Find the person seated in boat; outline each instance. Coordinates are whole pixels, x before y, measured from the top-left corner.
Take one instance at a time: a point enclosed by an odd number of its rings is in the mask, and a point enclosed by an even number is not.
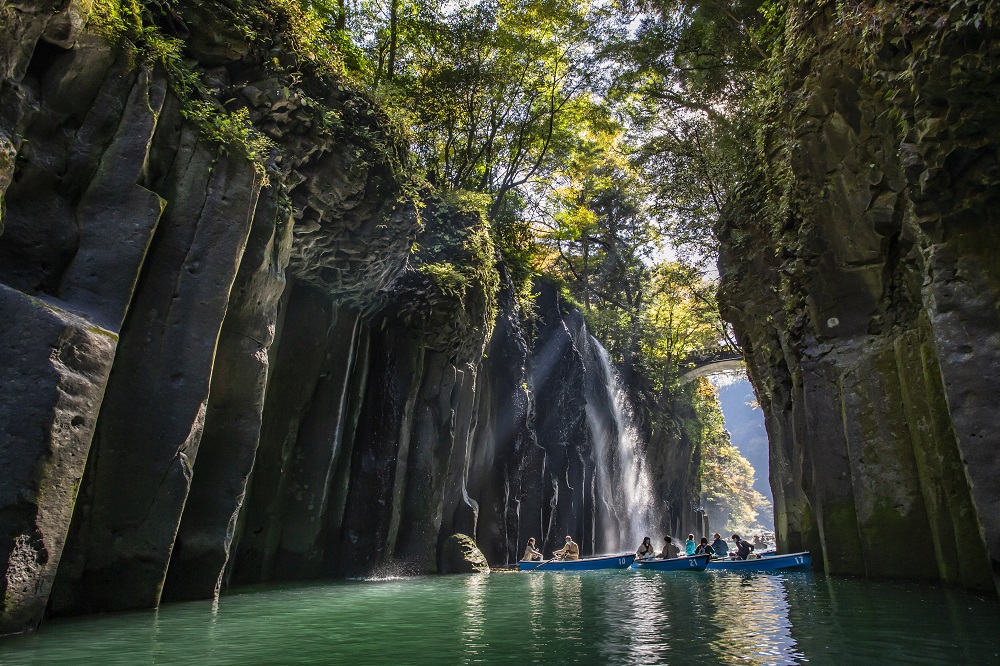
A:
[[[673,544],[671,538],[668,536],[664,536],[664,546],[658,557],[662,559],[673,559],[679,557],[679,548]]]
[[[643,539],[642,543],[636,552],[637,559],[648,559],[655,558],[656,556],[655,550],[651,543],[651,538],[647,536]]]
[[[542,553],[535,548],[536,542],[534,538],[529,538],[522,560],[527,561],[534,561],[543,559]]]
[[[687,556],[691,556],[695,554],[696,546],[693,534],[689,534],[685,543],[685,551]]]
[[[716,557],[725,558],[729,556],[728,550],[729,550],[727,542],[721,538],[720,533],[713,533],[713,541],[711,545],[715,552]]]
[[[732,539],[736,545],[736,557],[741,560],[746,560],[754,549],[754,546],[750,543],[741,539],[738,534],[733,534]]]
[[[694,555],[707,555],[711,556],[715,555],[715,551],[711,545],[709,545],[707,537],[702,537],[699,544],[696,549]]]
[[[571,536],[567,535],[565,538],[565,544],[563,548],[552,553],[554,558],[569,560],[579,560],[579,546],[573,541]]]

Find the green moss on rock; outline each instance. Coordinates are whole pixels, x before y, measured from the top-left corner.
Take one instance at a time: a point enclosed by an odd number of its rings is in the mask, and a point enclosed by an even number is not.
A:
[[[720,306],[746,350],[748,370],[767,416],[780,548],[822,547],[828,571],[953,580],[982,588],[992,561],[994,582],[1000,590],[1000,525],[998,521],[997,440],[991,405],[1000,355],[994,341],[1000,322],[995,306],[1000,290],[995,208],[1000,172],[993,148],[999,140],[992,105],[1000,63],[1000,9],[985,2],[911,3],[870,0],[856,4],[790,2],[765,87],[758,170],[749,175],[720,221]],[[903,558],[880,544],[921,539]],[[840,414],[831,419],[829,405],[840,405]]]
[[[439,561],[439,573],[449,574],[462,573],[490,573],[490,567],[485,557],[477,546],[475,540],[465,534],[454,534],[446,539],[442,546]]]
[[[500,284],[496,252],[482,208],[472,199],[453,195],[448,197],[430,193],[425,198],[421,217],[422,228],[412,249],[407,268],[380,297],[379,311],[385,316],[402,322],[434,350],[452,354],[465,361],[477,359],[491,338],[498,311],[497,300]]]

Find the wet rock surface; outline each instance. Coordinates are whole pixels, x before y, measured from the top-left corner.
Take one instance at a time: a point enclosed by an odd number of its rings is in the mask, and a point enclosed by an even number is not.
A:
[[[0,301],[4,315],[0,322],[0,382],[7,396],[0,407],[0,461],[4,478],[0,491],[0,558],[4,572],[0,585],[5,631],[17,631],[33,625],[41,617],[59,565],[77,489],[82,476],[114,353],[116,335],[42,300],[0,285]]]
[[[1000,330],[997,213],[1000,177],[997,148],[1000,131],[994,117],[1000,67],[996,8],[953,3],[949,9],[890,2],[873,11],[879,28],[861,37],[861,28],[830,3],[799,3],[790,16],[785,37],[789,51],[801,54],[781,74],[784,90],[767,133],[769,163],[764,176],[747,188],[720,227],[723,313],[737,329],[768,428],[779,548],[820,552],[825,569],[834,573],[938,579],[991,590],[1000,579],[1000,514],[996,478],[1000,448],[995,422]]]
[[[447,538],[442,545],[439,566],[439,573],[490,573],[490,568],[488,562],[476,545],[475,541],[469,536],[462,534],[456,534]]]
[[[528,536],[548,551],[571,532],[587,553],[599,548],[611,491],[595,486],[594,436],[587,425],[586,408],[601,410],[595,387],[605,381],[583,320],[550,285],[539,284],[538,320],[529,327],[480,211],[461,200],[412,189],[405,145],[373,102],[332,73],[308,69],[282,42],[281,28],[265,24],[252,44],[227,20],[228,4],[184,1],[161,7],[218,114],[242,112],[273,143],[264,159],[248,160],[244,147],[221,141],[196,122],[163,65],[124,41],[113,46],[91,28],[85,3],[57,0],[45,3],[0,3],[0,395],[0,634],[29,630],[44,616],[154,607],[164,600],[211,598],[230,584],[392,572],[425,573],[454,568],[449,536],[468,534],[489,562],[516,562]]]
[[[569,532],[587,554],[608,549],[620,515],[614,490],[600,484],[601,452],[617,445],[591,424],[613,420],[600,353],[582,318],[549,283],[535,284],[537,316],[526,318],[481,214],[472,204],[411,186],[405,143],[372,101],[335,75],[298,62],[278,27],[265,25],[252,45],[231,25],[228,4],[172,2],[169,19],[217,114],[243,113],[273,144],[256,160],[197,125],[163,65],[124,42],[114,47],[90,28],[85,2],[0,3],[0,469],[0,635],[32,629],[43,617],[156,606],[163,600],[210,598],[232,584],[445,570],[451,535],[469,535],[490,563],[516,562],[529,536],[547,553]],[[782,546],[814,549],[830,572],[918,576],[989,588],[1000,550],[993,368],[1000,367],[996,214],[996,127],[983,96],[995,95],[994,34],[974,23],[950,33],[928,19],[877,54],[875,74],[861,72],[851,44],[829,31],[827,9],[800,17],[819,35],[814,58],[787,74],[797,85],[782,118],[796,142],[776,142],[775,165],[801,195],[790,209],[772,209],[766,186],[748,191],[723,228],[723,302],[742,339],[771,437],[772,483]],[[674,414],[673,426],[653,433],[647,457],[668,534],[695,530],[699,456],[681,402],[656,406]]]

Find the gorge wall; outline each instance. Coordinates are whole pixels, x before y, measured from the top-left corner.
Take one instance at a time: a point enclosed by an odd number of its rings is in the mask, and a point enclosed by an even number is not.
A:
[[[720,225],[723,315],[735,325],[766,421],[779,548],[811,549],[830,573],[939,579],[989,591],[1000,581],[1000,432],[996,425],[1000,379],[1000,215],[999,125],[994,114],[1000,99],[1000,11],[993,3],[795,3],[787,14],[779,66],[775,66],[769,123],[764,129],[764,164],[755,180],[745,188]]]
[[[131,30],[88,10],[116,5],[78,0],[0,0],[0,529],[0,634],[24,631],[50,615],[155,607],[162,600],[210,598],[228,583],[436,571],[441,543],[454,533],[471,534],[492,564],[514,562],[531,535],[548,551],[569,532],[587,553],[617,547],[598,536],[623,515],[615,494],[596,480],[598,442],[586,416],[613,419],[599,350],[582,319],[550,284],[536,284],[536,317],[525,318],[481,213],[460,198],[418,189],[409,179],[406,141],[372,101],[296,47],[293,3],[250,3],[236,16],[229,4],[189,0],[155,4],[157,29]],[[697,466],[691,442],[660,444],[683,478],[663,492],[673,530],[689,530]],[[675,474],[664,464],[654,468],[661,485]],[[245,132],[244,119],[267,137]]]

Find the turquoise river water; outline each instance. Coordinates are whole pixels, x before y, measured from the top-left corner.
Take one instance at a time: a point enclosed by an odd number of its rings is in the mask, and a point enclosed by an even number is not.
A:
[[[171,604],[154,611],[49,621],[36,633],[0,641],[0,665],[29,664],[435,664],[679,664],[712,663],[777,664],[966,664],[1000,663],[1000,603],[996,600],[937,586],[831,578],[806,572],[742,576],[724,573],[672,574],[627,571],[571,573],[496,573],[479,576],[442,576],[253,588],[232,592],[218,601]]]

